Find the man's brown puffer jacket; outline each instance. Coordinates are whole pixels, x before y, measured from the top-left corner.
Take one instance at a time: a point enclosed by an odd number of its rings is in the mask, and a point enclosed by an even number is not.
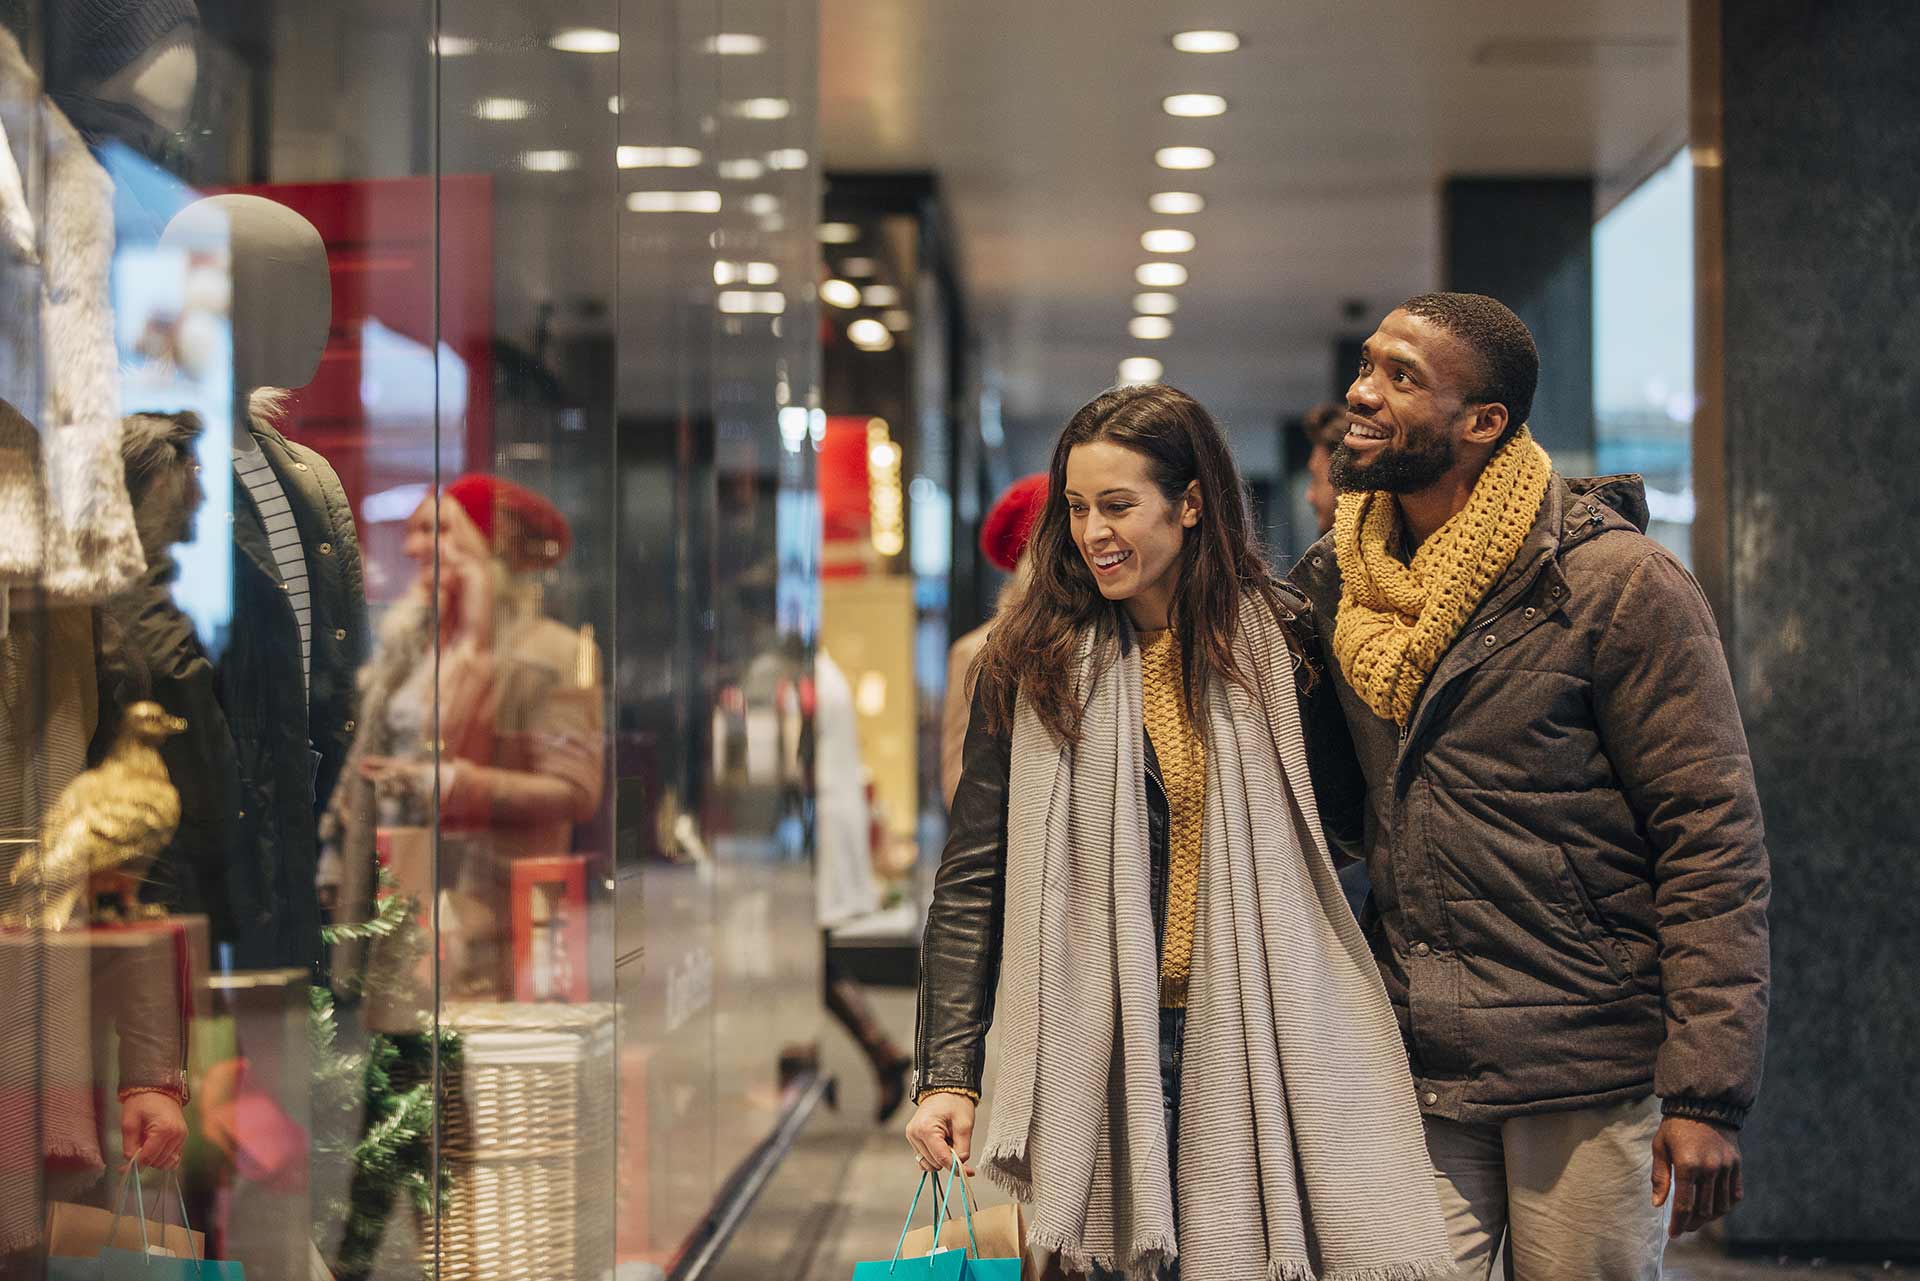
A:
[[[1556,477],[1525,545],[1437,666],[1405,731],[1371,713],[1347,684],[1330,652],[1342,585],[1330,537],[1311,549],[1292,576],[1313,602],[1329,683],[1346,711],[1358,762],[1323,755],[1312,763],[1324,797],[1344,763],[1364,772],[1364,804],[1329,828],[1363,848],[1374,889],[1365,927],[1405,1034],[1425,1112],[1471,1123],[1660,1095],[1666,1112],[1738,1126],[1753,1103],[1760,1082],[1768,1006],[1768,862],[1748,749],[1716,628],[1698,587],[1675,558],[1643,533],[1647,509],[1638,477],[1568,482]]]

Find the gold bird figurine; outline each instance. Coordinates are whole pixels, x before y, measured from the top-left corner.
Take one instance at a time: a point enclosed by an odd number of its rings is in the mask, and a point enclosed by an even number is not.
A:
[[[43,820],[39,850],[21,858],[10,877],[15,887],[37,876],[42,887],[41,927],[56,930],[66,927],[82,894],[115,893],[129,912],[141,869],[172,839],[180,819],[180,802],[157,746],[187,728],[187,722],[150,700],[130,704],[111,748],[99,765],[80,774],[64,789]]]

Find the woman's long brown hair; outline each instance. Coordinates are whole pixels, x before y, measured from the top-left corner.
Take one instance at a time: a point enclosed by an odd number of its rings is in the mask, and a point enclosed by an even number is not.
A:
[[[1048,498],[1030,536],[1031,578],[1026,590],[996,620],[975,667],[991,731],[1010,734],[1017,697],[1024,695],[1058,742],[1078,742],[1084,692],[1077,689],[1079,639],[1088,628],[1095,630],[1096,668],[1114,660],[1118,608],[1104,600],[1073,538],[1065,496],[1067,460],[1075,446],[1103,440],[1136,451],[1147,459],[1152,480],[1170,505],[1197,482],[1202,517],[1184,537],[1170,619],[1181,644],[1184,693],[1191,723],[1205,734],[1199,695],[1216,676],[1252,687],[1232,655],[1244,596],[1253,592],[1279,615],[1274,577],[1254,537],[1246,491],[1225,439],[1211,415],[1192,397],[1167,385],[1151,384],[1112,389],[1080,408],[1060,434],[1050,464]]]

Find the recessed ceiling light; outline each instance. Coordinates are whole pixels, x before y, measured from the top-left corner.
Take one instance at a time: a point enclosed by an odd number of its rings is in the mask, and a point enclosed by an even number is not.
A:
[[[1149,206],[1153,213],[1164,215],[1183,215],[1199,213],[1206,207],[1204,197],[1197,193],[1176,191],[1154,193],[1149,199]]]
[[[765,167],[761,161],[753,158],[739,158],[720,161],[716,167],[717,175],[724,180],[733,181],[756,181],[765,174]]]
[[[894,344],[892,332],[879,320],[868,317],[853,321],[848,327],[848,337],[857,346],[867,351],[883,351],[891,348]]]
[[[755,55],[765,51],[767,43],[763,36],[746,33],[719,33],[707,39],[703,44],[707,52],[727,56],[740,56]]]
[[[912,314],[904,309],[892,309],[883,313],[881,320],[889,330],[899,333],[908,331],[912,325]]]
[[[1219,95],[1202,93],[1184,93],[1168,96],[1163,101],[1163,111],[1172,116],[1186,118],[1202,118],[1220,116],[1228,109],[1227,101]]]
[[[637,213],[718,213],[723,205],[721,195],[716,191],[636,191],[629,194],[626,199],[627,209]]]
[[[781,212],[781,201],[778,197],[769,193],[755,193],[747,198],[744,207],[750,214],[764,218],[777,215]]]
[[[1213,167],[1216,157],[1209,148],[1194,146],[1173,146],[1159,149],[1155,154],[1155,161],[1160,167],[1171,170],[1200,170]]]
[[[831,277],[819,286],[819,296],[822,301],[839,308],[846,309],[858,306],[861,301],[861,293],[858,287],[846,280]]]
[[[1234,52],[1240,48],[1241,40],[1235,32],[1221,30],[1190,30],[1177,33],[1171,37],[1173,47],[1180,52],[1199,54],[1213,54]]]
[[[1173,254],[1189,252],[1194,248],[1196,241],[1193,233],[1182,229],[1169,228],[1149,230],[1141,235],[1141,245],[1148,253]]]
[[[1163,316],[1140,315],[1133,318],[1129,323],[1128,332],[1134,339],[1150,341],[1165,339],[1171,336],[1173,329],[1172,322]]]
[[[1133,300],[1133,307],[1135,311],[1144,315],[1159,316],[1171,315],[1178,310],[1178,299],[1174,294],[1159,292],[1148,292],[1136,295]]]
[[[458,57],[470,55],[476,51],[478,46],[474,39],[458,35],[442,34],[432,41],[430,46],[440,57]]]
[[[623,169],[648,168],[696,168],[702,161],[702,154],[698,149],[682,146],[658,146],[624,145],[617,148],[617,165]]]
[[[617,33],[605,29],[586,27],[573,27],[560,29],[549,40],[549,46],[557,51],[586,54],[607,54],[619,52],[620,39]]]
[[[806,169],[810,161],[809,152],[800,148],[785,148],[769,152],[766,156],[766,163],[769,168],[778,171],[797,171]]]
[[[1156,382],[1164,376],[1164,368],[1163,363],[1153,357],[1129,357],[1121,361],[1118,369],[1119,381],[1124,384],[1135,384]]]
[[[871,257],[857,256],[843,259],[840,265],[842,275],[850,278],[861,279],[872,277],[877,271],[877,262]]]
[[[898,305],[900,301],[900,292],[895,286],[884,284],[874,284],[866,287],[862,292],[862,301],[865,306],[876,308],[890,308]]]
[[[572,170],[578,166],[578,153],[566,150],[532,150],[520,153],[520,163],[522,168],[530,172],[562,172]]]
[[[734,290],[724,290],[719,293],[717,300],[719,311],[728,314],[763,314],[776,315],[783,314],[785,309],[785,296],[777,291],[767,292]]]
[[[502,122],[526,120],[532,113],[532,105],[525,99],[506,97],[487,97],[479,100],[474,107],[474,115],[481,120]]]
[[[779,120],[787,118],[791,113],[791,101],[783,98],[764,97],[743,100],[730,104],[729,109],[732,114],[741,118],[756,120]]]
[[[819,225],[817,233],[818,240],[824,244],[837,245],[854,243],[860,236],[860,230],[857,225],[844,222],[827,222]]]
[[[1186,284],[1188,277],[1187,269],[1179,263],[1169,262],[1148,262],[1136,268],[1135,279],[1139,284],[1155,289],[1171,288]]]

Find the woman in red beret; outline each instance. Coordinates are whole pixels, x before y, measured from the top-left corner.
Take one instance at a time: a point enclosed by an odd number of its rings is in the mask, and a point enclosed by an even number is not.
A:
[[[997,498],[981,527],[980,548],[987,561],[1011,576],[996,603],[996,612],[1012,603],[1027,577],[1024,553],[1037,517],[1046,503],[1049,481],[1046,473],[1033,473],[1014,482]],[[949,651],[947,687],[942,712],[941,779],[944,797],[950,806],[959,782],[972,693],[971,671],[992,626],[991,618],[954,641]]]
[[[571,547],[571,527],[552,502],[525,487],[491,476],[466,474],[424,500],[408,521],[404,551],[419,567],[415,583],[383,622],[377,652],[362,674],[361,724],[348,771],[352,784],[337,790],[327,829],[336,841],[340,899],[353,914],[369,911],[375,829],[432,829],[438,807],[442,928],[448,991],[463,996],[507,997],[512,993],[509,884],[514,859],[571,853],[575,828],[597,812],[603,789],[604,749],[600,656],[590,634],[549,619],[541,610],[541,575],[559,564]],[[395,869],[402,886],[416,880]]]

